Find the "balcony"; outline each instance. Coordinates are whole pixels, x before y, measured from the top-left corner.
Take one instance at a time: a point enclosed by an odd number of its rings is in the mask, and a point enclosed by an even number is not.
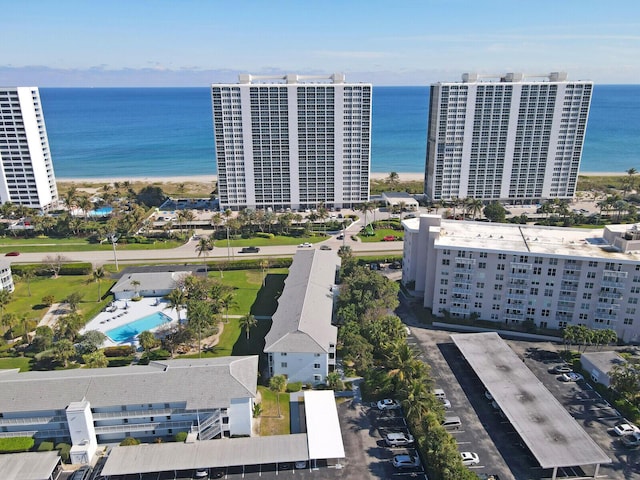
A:
[[[623,297],[622,293],[618,292],[604,291],[602,291],[598,293],[599,297],[600,298],[604,298],[608,299],[619,300]]]
[[[470,309],[468,307],[460,306],[455,306],[450,309],[450,313],[452,314],[456,314],[465,315],[470,313]]]
[[[596,313],[595,318],[597,320],[612,321],[616,321],[617,319],[616,315],[612,314],[610,314]]]
[[[529,280],[531,275],[530,273],[510,273],[509,275],[510,279],[520,279]]]
[[[468,265],[471,266],[475,266],[476,262],[476,259],[474,259],[463,257],[456,257],[455,259],[455,263],[460,264]]]
[[[179,422],[154,422],[130,424],[124,424],[105,426],[99,426],[94,428],[97,435],[111,433],[117,433],[136,432],[149,431],[163,429],[176,429],[174,430],[189,429],[194,423],[190,421],[183,421]]]
[[[562,280],[565,281],[571,281],[575,282],[579,281],[580,277],[580,275],[570,274],[563,273]]]
[[[0,426],[6,426],[29,425],[42,425],[57,422],[66,423],[67,420],[66,417],[60,416],[46,416],[44,417],[36,417],[14,418],[0,418]]]
[[[607,287],[612,288],[623,289],[625,288],[625,284],[623,282],[614,280],[609,280],[603,279],[600,283],[601,287]]]
[[[615,278],[627,278],[629,273],[621,271],[604,270],[603,273],[603,280],[608,279],[608,277]]]
[[[130,418],[139,418],[161,416],[168,416],[177,414],[186,413],[186,409],[169,408],[167,409],[159,409],[137,410],[128,410],[122,411],[122,410],[110,412],[99,412],[93,413],[93,420],[106,420]]]

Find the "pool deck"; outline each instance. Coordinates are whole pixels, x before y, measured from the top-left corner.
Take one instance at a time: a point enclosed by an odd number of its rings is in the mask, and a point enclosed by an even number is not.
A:
[[[107,331],[117,328],[157,312],[161,312],[171,318],[171,325],[177,324],[178,318],[175,309],[165,309],[167,302],[161,297],[144,297],[139,301],[135,302],[130,300],[114,300],[111,308],[115,307],[114,311],[103,311],[86,324],[80,332],[82,334],[89,330],[96,330],[106,334]],[[131,342],[116,343],[107,337],[102,347],[115,346],[125,344],[131,344]],[[185,317],[185,310],[181,308],[181,318]],[[137,340],[135,344],[137,347]]]

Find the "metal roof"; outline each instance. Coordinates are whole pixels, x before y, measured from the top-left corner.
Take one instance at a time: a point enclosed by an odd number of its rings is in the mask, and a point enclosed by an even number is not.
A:
[[[581,354],[581,358],[588,360],[591,364],[604,374],[608,374],[614,366],[626,364],[626,360],[617,353],[613,351],[604,351],[602,352],[586,352]]]
[[[101,475],[106,476],[203,468],[279,463],[309,460],[307,444],[307,434],[300,434],[238,438],[198,441],[191,443],[146,444],[134,446],[114,447],[110,452]]]
[[[312,250],[300,250],[296,253],[284,286],[283,292],[278,301],[278,307],[272,318],[272,326],[265,338],[264,352],[313,353],[328,353],[331,344],[335,345],[337,338],[337,328],[331,324],[333,311],[334,289],[336,270],[340,264],[340,259],[334,251]]]
[[[60,457],[56,451],[48,452],[31,452],[0,455],[0,471],[2,476],[2,480],[45,480],[49,479],[60,461]]]
[[[306,423],[307,430],[309,455],[310,459],[320,459],[341,458],[345,458],[345,453],[337,411],[334,392],[330,390],[322,391],[305,391],[304,396]]]
[[[558,401],[526,366],[507,344],[494,332],[486,333],[460,334],[450,335],[453,341],[459,349],[537,460],[542,468],[548,468],[610,463],[611,459],[605,453],[581,427]]]
[[[186,271],[166,272],[144,272],[127,274],[122,276],[110,291],[113,293],[129,291],[137,291],[168,290],[175,289],[178,281],[193,273],[187,270]],[[139,285],[135,286],[131,283],[135,281],[139,282]]]
[[[134,446],[114,447],[110,452],[101,475],[106,476],[181,470],[304,461],[319,459],[344,458],[345,454],[334,394],[330,389],[325,391],[305,391],[304,396],[307,433],[258,437],[228,438],[187,443],[147,444]]]
[[[20,373],[16,370],[0,373],[0,412],[51,410],[65,409],[69,403],[86,399],[91,403],[92,408],[134,404],[185,402],[185,407],[190,409],[205,408],[228,408],[232,399],[256,396],[257,382],[258,356],[171,360],[152,362],[147,366],[134,366],[97,369],[76,369],[72,370]]]

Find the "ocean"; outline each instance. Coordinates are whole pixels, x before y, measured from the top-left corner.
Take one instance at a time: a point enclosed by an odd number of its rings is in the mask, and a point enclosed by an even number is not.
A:
[[[40,91],[56,178],[161,177],[192,175],[214,175],[216,171],[210,93],[207,87],[192,88],[41,88]],[[373,87],[373,100],[371,171],[380,173],[397,172],[424,172],[429,91],[429,87]],[[595,85],[580,172],[623,172],[631,168],[640,169],[640,85]]]

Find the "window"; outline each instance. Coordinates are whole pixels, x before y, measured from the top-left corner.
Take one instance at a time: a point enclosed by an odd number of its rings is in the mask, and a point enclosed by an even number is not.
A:
[[[541,273],[541,267],[534,267],[533,270],[533,274],[540,275]]]
[[[499,291],[501,291],[503,287],[501,284],[497,284],[495,285],[494,286],[494,290]]]
[[[484,282],[477,282],[476,284],[476,288],[480,289],[484,289],[485,285]]]
[[[554,292],[553,289],[545,289],[544,294],[545,297],[552,297]]]
[[[637,304],[638,302],[638,298],[634,298],[636,297],[632,298],[629,298],[628,301],[629,304]]]
[[[501,260],[505,260],[506,258],[506,254],[502,253],[498,254],[498,259]]]
[[[486,262],[479,262],[478,267],[481,269],[486,269]]]
[[[592,294],[590,293],[583,293],[583,299],[588,300],[590,300],[592,298]]]
[[[495,276],[496,281],[503,281],[504,279],[504,274],[496,274],[496,278]]]
[[[281,368],[287,368],[287,362],[281,362]]]
[[[633,324],[633,318],[625,318],[624,320],[624,324],[629,325]]]
[[[322,379],[321,375],[316,375],[318,374],[314,375],[314,381],[317,382],[323,381],[322,380]]]
[[[549,261],[549,265],[557,265],[558,263],[558,259],[556,258],[550,258]]]
[[[555,276],[556,274],[556,269],[554,268],[549,268],[547,274],[549,276]]]
[[[549,317],[550,315],[550,310],[546,309],[542,309],[541,312],[541,316],[545,317]]]
[[[448,285],[448,279],[441,279],[440,282],[441,285]]]
[[[590,279],[594,279],[596,276],[596,272],[587,272],[587,278]]]
[[[287,353],[285,352],[280,353],[281,356],[287,356]]]
[[[450,264],[450,260],[448,259],[443,259],[442,261],[442,265],[445,266],[449,266]]]
[[[498,264],[497,266],[497,270],[502,271],[506,270],[505,269],[505,264]]]
[[[319,363],[314,363],[314,367],[312,368],[316,369],[320,369],[321,368],[321,364]]]
[[[588,289],[592,289],[594,287],[594,283],[590,282],[586,282],[585,284],[585,288]]]

